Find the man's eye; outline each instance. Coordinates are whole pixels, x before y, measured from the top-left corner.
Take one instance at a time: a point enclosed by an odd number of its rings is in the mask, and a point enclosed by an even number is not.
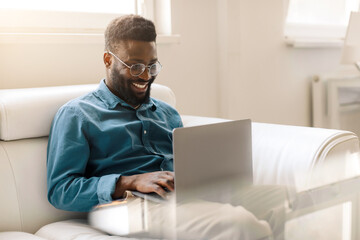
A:
[[[139,72],[143,71],[144,67],[144,65],[140,64],[134,64],[136,65],[132,65],[131,69],[133,69],[131,70],[135,72]]]

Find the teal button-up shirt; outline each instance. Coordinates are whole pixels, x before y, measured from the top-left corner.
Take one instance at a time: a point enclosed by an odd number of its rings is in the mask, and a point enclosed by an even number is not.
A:
[[[136,110],[119,98],[110,92],[103,79],[97,90],[67,103],[59,109],[53,121],[49,137],[47,157],[47,169],[48,199],[56,208],[72,211],[88,211],[95,205],[109,202],[113,200],[111,196],[114,192],[116,183],[121,175],[130,175],[163,170],[173,171],[172,138],[172,132],[174,128],[182,127],[181,119],[176,110],[164,102],[151,98],[148,102],[143,104]]]

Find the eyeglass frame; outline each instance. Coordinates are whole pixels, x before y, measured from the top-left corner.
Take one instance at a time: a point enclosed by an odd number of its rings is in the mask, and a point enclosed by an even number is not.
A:
[[[150,65],[146,66],[145,64],[141,63],[132,64],[131,66],[130,66],[123,61],[113,53],[110,51],[105,51],[108,53],[112,55],[113,56],[130,70],[130,74],[135,77],[137,77],[143,74],[144,73],[146,68],[148,69],[149,74],[153,77],[158,75],[162,69],[162,65],[161,64],[157,59],[156,63],[154,63]],[[131,68],[136,65],[141,65],[145,66],[144,70],[139,74],[137,75],[132,73]],[[150,68],[159,63],[160,69],[155,75],[152,75],[150,70]]]

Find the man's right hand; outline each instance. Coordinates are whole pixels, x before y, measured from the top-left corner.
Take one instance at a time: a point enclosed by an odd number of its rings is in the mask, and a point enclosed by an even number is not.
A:
[[[165,188],[170,191],[174,191],[174,173],[169,171],[157,171],[159,172],[154,172],[135,175],[129,176],[121,176],[117,182],[114,194],[112,195],[113,199],[121,198],[126,190],[134,190],[140,192],[147,193],[154,192],[161,196],[161,197],[166,198],[166,192]]]

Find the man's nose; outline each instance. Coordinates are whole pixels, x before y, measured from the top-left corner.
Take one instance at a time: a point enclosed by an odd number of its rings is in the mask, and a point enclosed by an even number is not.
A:
[[[148,68],[145,68],[144,72],[140,75],[139,76],[140,78],[147,81],[151,79],[152,75],[151,77],[150,72]]]

